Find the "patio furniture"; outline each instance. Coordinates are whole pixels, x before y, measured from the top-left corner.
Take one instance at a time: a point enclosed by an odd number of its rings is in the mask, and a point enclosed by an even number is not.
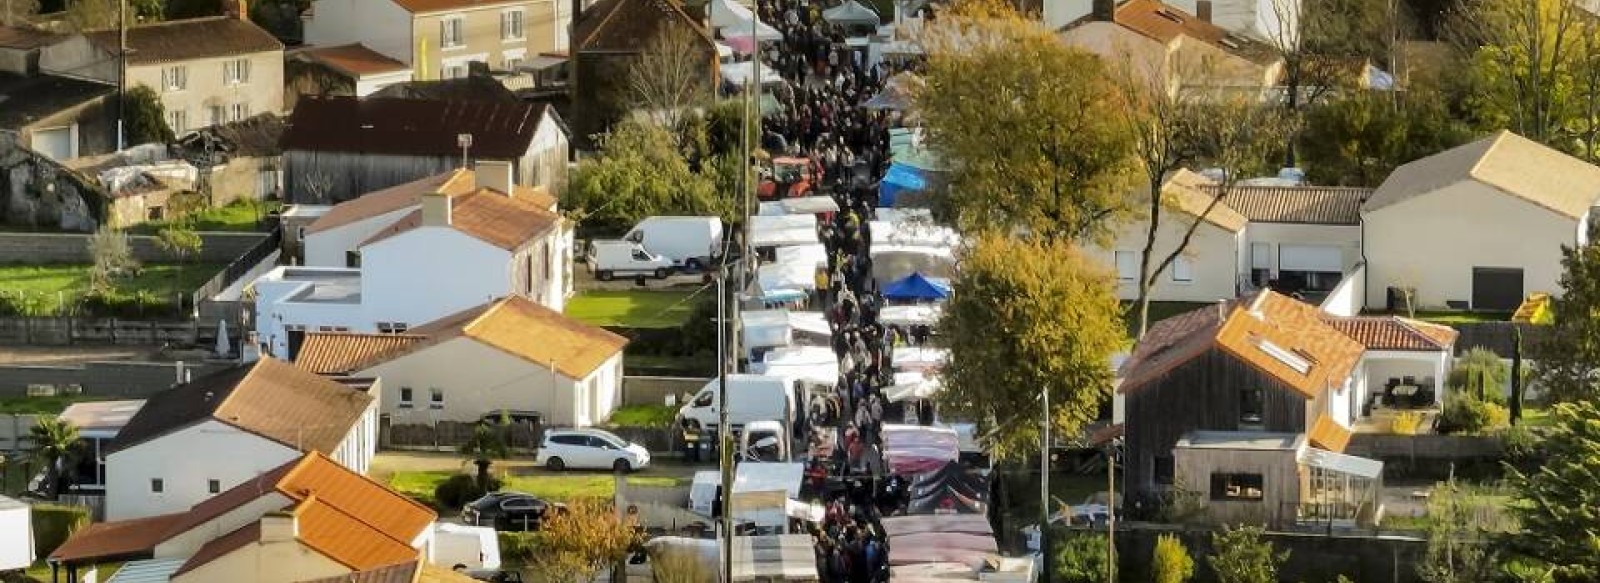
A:
[[[1416,397],[1422,388],[1414,384],[1403,384],[1393,389],[1393,393],[1397,403],[1397,407],[1404,408],[1408,408],[1412,407]]]

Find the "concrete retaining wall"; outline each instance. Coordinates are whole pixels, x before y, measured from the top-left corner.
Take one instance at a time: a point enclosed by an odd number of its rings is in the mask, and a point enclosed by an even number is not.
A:
[[[622,405],[659,405],[664,403],[667,394],[680,395],[697,393],[710,380],[703,378],[644,376],[624,376],[622,388]]]
[[[88,247],[89,234],[57,233],[0,233],[0,264],[87,264],[92,262]],[[199,257],[187,259],[207,263],[227,263],[237,258],[268,235],[262,233],[200,232],[203,243]],[[133,256],[141,262],[175,262],[177,258],[160,249],[154,236],[130,236]]]

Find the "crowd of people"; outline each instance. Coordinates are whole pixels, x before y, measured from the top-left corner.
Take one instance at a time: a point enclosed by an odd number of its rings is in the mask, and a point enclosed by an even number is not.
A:
[[[877,320],[883,302],[873,275],[871,222],[877,202],[877,183],[890,165],[890,129],[900,124],[899,112],[863,107],[906,64],[868,63],[865,51],[853,49],[846,43],[845,28],[827,22],[822,16],[832,0],[757,0],[756,16],[782,33],[783,39],[762,45],[754,55],[784,79],[773,92],[780,108],[763,118],[761,145],[771,155],[809,157],[822,172],[821,191],[833,196],[840,210],[818,227],[827,256],[825,272],[817,275],[818,293],[812,298],[826,314],[831,334],[831,347],[839,361],[839,375],[832,394],[813,400],[806,417],[811,457],[807,471],[812,491],[820,492],[824,501],[823,521],[812,525],[818,572],[823,582],[875,583],[889,580],[889,540],[879,518],[905,510],[909,499],[909,479],[888,472],[881,435],[888,403],[881,389],[893,383],[892,351],[896,342],[927,335],[884,325]]]

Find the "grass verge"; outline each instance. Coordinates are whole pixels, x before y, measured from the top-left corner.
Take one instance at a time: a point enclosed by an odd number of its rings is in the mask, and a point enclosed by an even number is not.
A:
[[[625,291],[595,290],[581,293],[568,301],[566,307],[566,315],[593,325],[639,328],[672,328],[681,325],[689,316],[693,307],[692,302],[686,301],[692,292],[684,291],[665,291],[633,290]]]
[[[40,307],[49,313],[58,313],[62,300],[72,303],[89,290],[91,264],[64,264],[60,265],[0,265],[0,294],[12,297],[23,295],[37,298],[42,303]],[[163,299],[175,299],[177,294],[190,294],[224,267],[220,264],[191,263],[187,264],[145,264],[136,275],[119,280],[116,285],[118,290],[129,293],[144,291]]]
[[[503,476],[502,490],[521,492],[552,501],[565,501],[577,498],[612,497],[615,493],[614,475],[608,473],[573,473]],[[418,471],[414,472],[396,472],[389,478],[389,486],[397,491],[430,506],[437,506],[433,493],[436,486],[459,472],[449,471]],[[662,476],[627,476],[627,483],[634,486],[663,488],[680,486],[686,483],[688,479]]]
[[[238,200],[223,206],[206,209],[188,217],[194,231],[248,232],[257,231],[260,219],[281,207],[281,203],[276,201]],[[145,223],[128,228],[130,233],[145,235],[153,235],[172,223],[164,220]]]
[[[616,408],[610,417],[609,424],[613,426],[636,427],[667,427],[671,425],[676,414],[676,408],[664,405],[630,405]]]

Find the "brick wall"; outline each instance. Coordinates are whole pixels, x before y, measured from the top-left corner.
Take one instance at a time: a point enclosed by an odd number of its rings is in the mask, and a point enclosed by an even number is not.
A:
[[[0,264],[22,263],[33,264],[88,263],[92,261],[87,246],[90,235],[65,233],[0,233]],[[242,254],[268,235],[261,233],[204,232],[200,234],[203,244],[198,261],[208,263],[228,263]],[[142,262],[169,262],[177,260],[160,249],[154,236],[131,236],[131,244],[134,257]]]

